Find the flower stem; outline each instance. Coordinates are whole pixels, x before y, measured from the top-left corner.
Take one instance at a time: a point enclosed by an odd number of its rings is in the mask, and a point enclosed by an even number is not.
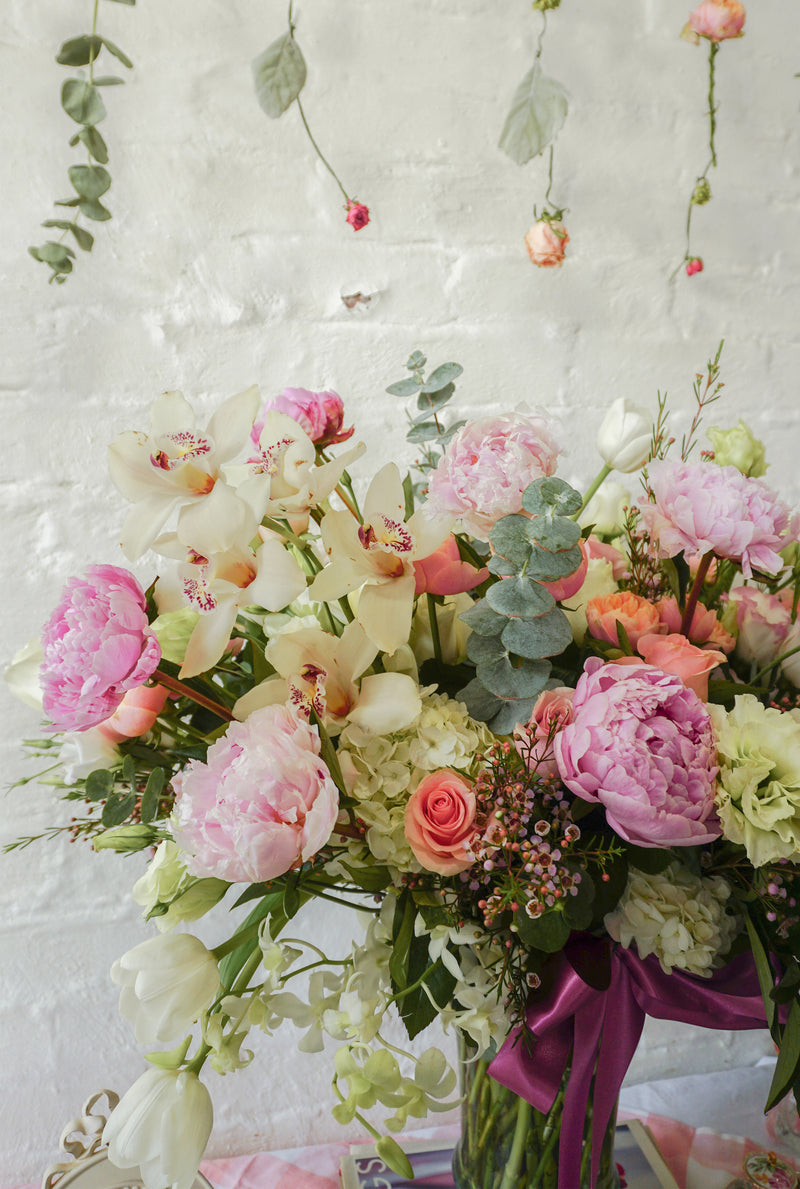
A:
[[[312,134],[299,97],[298,95],[296,102],[305,130],[312,145],[320,160],[336,182],[349,206],[352,201],[334,170],[323,154]]]
[[[443,663],[442,649],[441,644],[435,599],[432,594],[428,593],[426,595],[434,654],[438,663]]]
[[[751,679],[749,684],[755,685],[762,678],[784,660],[800,652],[800,644],[774,658],[769,664],[762,669]]]
[[[578,510],[573,514],[572,519],[576,520],[613,469],[605,463],[604,465],[589,487]]]
[[[709,144],[711,159],[711,166],[716,168],[717,162],[715,147],[716,116],[715,97],[715,61],[719,48],[719,42],[711,41],[709,48],[709,67],[708,106],[709,124]]]
[[[684,611],[680,627],[680,633],[689,639],[689,632],[704,581],[714,555],[711,549],[701,559]]]
[[[158,667],[153,674],[154,679],[171,691],[189,699],[212,712],[225,721],[234,721],[234,716],[230,710],[218,703],[193,689],[184,683],[166,673]]]
[[[520,1097],[518,1101],[516,1125],[511,1149],[499,1189],[515,1189],[524,1153],[532,1106],[525,1099]]]

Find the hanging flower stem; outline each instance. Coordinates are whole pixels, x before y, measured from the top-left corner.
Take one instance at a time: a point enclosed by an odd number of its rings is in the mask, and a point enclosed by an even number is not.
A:
[[[338,176],[322,152],[313,135],[310,128],[301,102],[298,95],[296,102],[304,128],[311,143],[320,160],[336,182],[348,205],[353,201],[348,194],[341,182]]]
[[[703,270],[702,259],[694,255],[691,250],[691,227],[693,211],[696,206],[705,205],[711,198],[711,191],[707,175],[709,170],[717,167],[717,158],[715,141],[716,129],[715,69],[716,57],[720,48],[719,42],[711,40],[709,44],[708,73],[708,109],[707,113],[709,122],[709,160],[703,172],[696,180],[688,206],[686,224],[686,244],[684,257],[672,274],[671,279],[686,265],[687,276]]]

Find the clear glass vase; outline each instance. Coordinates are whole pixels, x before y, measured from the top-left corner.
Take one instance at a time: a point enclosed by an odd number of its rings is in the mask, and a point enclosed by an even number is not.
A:
[[[550,1112],[543,1114],[489,1076],[487,1071],[491,1058],[475,1059],[475,1049],[463,1042],[461,1050],[462,1124],[461,1136],[453,1154],[453,1176],[457,1189],[558,1189],[560,1128],[563,1103],[563,1086]],[[619,1189],[620,1182],[613,1156],[616,1115],[615,1107],[604,1135],[598,1176],[594,1189]],[[591,1104],[584,1125],[580,1185],[569,1189],[590,1189],[591,1139]]]

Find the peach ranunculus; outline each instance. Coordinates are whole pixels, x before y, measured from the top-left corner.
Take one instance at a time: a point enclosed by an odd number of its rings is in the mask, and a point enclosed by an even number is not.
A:
[[[443,875],[453,875],[468,868],[476,860],[466,849],[474,833],[476,802],[471,783],[458,773],[448,769],[440,769],[424,777],[410,797],[405,810],[405,836],[415,856],[424,869]]]
[[[666,636],[656,635],[645,635],[639,639],[637,647],[640,654],[647,663],[675,675],[704,702],[708,700],[708,688],[709,672],[727,660],[725,654],[715,650],[695,646],[683,635],[674,633]]]
[[[141,686],[128,691],[114,714],[100,724],[97,729],[109,740],[114,743],[143,735],[152,728],[167,699],[168,691],[164,686],[157,684],[152,686]]]
[[[695,644],[705,646],[714,646],[727,653],[731,651],[735,644],[735,639],[718,619],[715,612],[706,608],[703,603],[697,602],[688,631],[688,639]],[[656,604],[664,632],[669,633],[680,633],[682,617],[680,609],[674,595],[658,600]]]
[[[584,540],[580,540],[578,544],[581,552],[581,563],[573,573],[555,581],[541,583],[558,603],[575,595],[582,587],[587,573],[589,557]]]
[[[692,12],[683,33],[684,38],[697,42],[701,37],[714,42],[741,37],[746,15],[744,5],[737,0],[703,0]]]
[[[530,229],[524,237],[524,241],[531,261],[538,267],[560,267],[564,259],[566,247],[570,238],[563,223],[549,220],[539,220]]]
[[[537,699],[528,722],[515,727],[513,734],[514,746],[529,771],[533,771],[539,776],[556,775],[558,770],[553,749],[553,741],[556,734],[573,719],[574,688],[561,686],[541,692]]]
[[[642,597],[628,591],[619,591],[612,594],[598,596],[590,600],[586,608],[588,631],[594,638],[605,641],[614,645],[618,644],[617,623],[621,623],[634,649],[642,635],[660,633],[662,629],[658,611],[654,604]]]
[[[473,589],[489,577],[489,571],[485,567],[479,570],[461,558],[456,538],[451,534],[441,546],[430,555],[414,562],[414,569],[416,582],[415,595],[426,593],[445,596],[459,594]]]

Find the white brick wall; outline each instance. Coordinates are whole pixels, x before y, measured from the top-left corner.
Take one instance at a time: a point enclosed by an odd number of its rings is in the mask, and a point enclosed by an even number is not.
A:
[[[290,384],[336,388],[373,449],[371,468],[403,452],[403,404],[382,394],[413,347],[465,365],[460,401],[467,415],[530,401],[561,414],[571,448],[564,474],[587,478],[593,465],[592,434],[604,408],[618,394],[646,403],[666,388],[685,423],[692,375],[725,336],[726,422],[744,414],[768,442],[773,485],[798,498],[798,135],[800,15],[794,0],[752,0],[745,39],[725,46],[718,58],[719,167],[711,179],[715,200],[695,215],[695,247],[706,259],[703,275],[667,283],[682,253],[685,201],[705,158],[705,52],[677,39],[690,7],[684,0],[567,0],[550,19],[542,65],[570,89],[571,113],[557,146],[554,197],[570,207],[568,262],[559,274],[535,270],[521,242],[547,181],[541,160],[520,171],[494,147],[513,89],[531,61],[539,19],[526,0],[343,0],[299,6],[297,34],[310,66],[305,105],[316,136],[352,193],[371,207],[372,225],[356,235],[345,225],[339,192],[313,156],[295,112],[270,123],[252,97],[249,60],[284,30],[284,5],[215,0],[100,6],[101,27],[137,64],[128,86],[107,92],[113,221],[97,228],[96,251],[59,290],[24,251],[67,188],[69,122],[57,109],[63,71],[52,62],[60,41],[89,27],[90,0],[45,6],[6,0],[0,18],[0,71],[8,89],[2,148],[6,171],[2,240],[5,461],[0,484],[5,513],[2,659],[39,630],[66,578],[92,561],[122,562],[116,543],[124,508],[105,475],[104,446],[120,430],[144,425],[148,403],[166,387],[180,387],[202,410],[256,380],[269,392]],[[59,842],[12,854],[0,860],[0,1183],[35,1178],[53,1156],[59,1127],[100,1084],[124,1088],[143,1068],[105,973],[113,958],[145,935],[127,892],[143,860],[94,856]],[[317,1141],[339,1133],[328,1114],[327,1073],[319,1059],[298,1057],[289,1029],[281,1039],[261,1042],[251,1070],[215,1083],[215,1152]],[[661,1025],[637,1058],[633,1075],[725,1065],[763,1051],[764,1037],[697,1036]],[[60,817],[46,789],[30,784],[3,799],[2,841],[40,830]],[[2,691],[4,781],[23,774],[18,740],[36,733],[36,717]],[[359,290],[378,294],[368,308],[344,309],[340,294]],[[220,936],[222,913],[207,931]]]

